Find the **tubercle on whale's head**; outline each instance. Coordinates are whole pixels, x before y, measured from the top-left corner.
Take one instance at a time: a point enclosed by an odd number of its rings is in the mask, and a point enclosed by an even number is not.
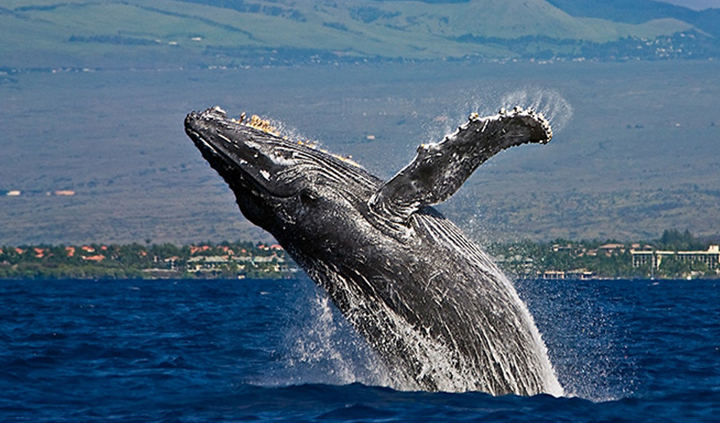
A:
[[[247,123],[244,123],[245,113],[243,113],[239,120],[235,120],[231,119],[231,121],[246,125],[257,129],[272,135],[280,136],[276,128],[273,127],[269,120],[265,120],[261,118],[257,115],[252,115],[250,119]]]

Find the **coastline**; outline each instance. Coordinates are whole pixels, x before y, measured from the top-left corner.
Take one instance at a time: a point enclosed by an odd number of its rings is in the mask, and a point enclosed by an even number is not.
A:
[[[21,246],[17,247],[0,246],[0,280],[60,280],[64,279],[85,280],[154,280],[173,279],[177,280],[208,279],[295,279],[304,273],[279,244],[246,241],[226,242],[216,243],[209,242],[180,246],[169,244],[89,244],[76,246],[56,245]],[[660,240],[653,243],[630,243],[587,241],[575,242],[560,240],[549,243],[524,242],[486,245],[486,249],[505,273],[514,280],[604,281],[609,280],[680,280],[720,278],[720,252],[715,244],[707,246],[688,235],[685,242],[676,245]],[[701,251],[683,251],[693,247]]]

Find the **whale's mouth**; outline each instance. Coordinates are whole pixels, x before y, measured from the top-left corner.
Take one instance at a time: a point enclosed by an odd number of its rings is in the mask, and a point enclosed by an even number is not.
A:
[[[237,143],[230,139],[226,139],[224,143],[218,141],[222,138],[228,138],[216,133],[217,128],[228,125],[223,122],[226,118],[226,112],[218,107],[199,113],[194,111],[186,116],[184,124],[186,133],[201,152],[211,154],[214,158],[208,161],[212,163],[216,161],[216,158],[242,167],[246,161],[229,153],[227,147]]]
[[[276,197],[290,197],[298,192],[290,182],[277,177],[286,170],[288,162],[278,160],[276,149],[285,141],[271,132],[257,125],[243,123],[242,120],[227,117],[226,112],[218,107],[199,112],[192,112],[186,116],[184,124],[186,133],[212,167],[233,187],[240,187],[253,192]]]

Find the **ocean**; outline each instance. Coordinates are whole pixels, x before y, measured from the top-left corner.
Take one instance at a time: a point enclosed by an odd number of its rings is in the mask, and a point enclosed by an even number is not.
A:
[[[238,421],[343,422],[481,421],[486,422],[720,422],[720,281],[516,281],[517,288],[531,311],[547,345],[551,360],[567,395],[559,399],[548,395],[494,397],[481,393],[443,393],[411,392],[393,389],[383,365],[308,278],[294,280],[110,281],[49,280],[43,281],[0,281],[0,422],[46,422],[234,422]]]

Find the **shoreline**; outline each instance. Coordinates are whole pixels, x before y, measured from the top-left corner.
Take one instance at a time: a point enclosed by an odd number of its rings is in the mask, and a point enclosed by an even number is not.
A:
[[[58,245],[44,245],[12,247],[0,245],[0,280],[15,279],[148,280],[263,279],[293,279],[304,273],[279,244],[247,241],[213,243],[209,242],[179,246],[172,244],[150,244],[147,240],[145,244],[86,244],[74,246]],[[496,243],[482,246],[508,277],[515,280],[663,280],[720,279],[720,248],[711,240],[702,241],[688,232],[666,231],[661,239],[648,242],[613,242],[557,240],[550,243],[536,243],[528,241],[517,243]]]

